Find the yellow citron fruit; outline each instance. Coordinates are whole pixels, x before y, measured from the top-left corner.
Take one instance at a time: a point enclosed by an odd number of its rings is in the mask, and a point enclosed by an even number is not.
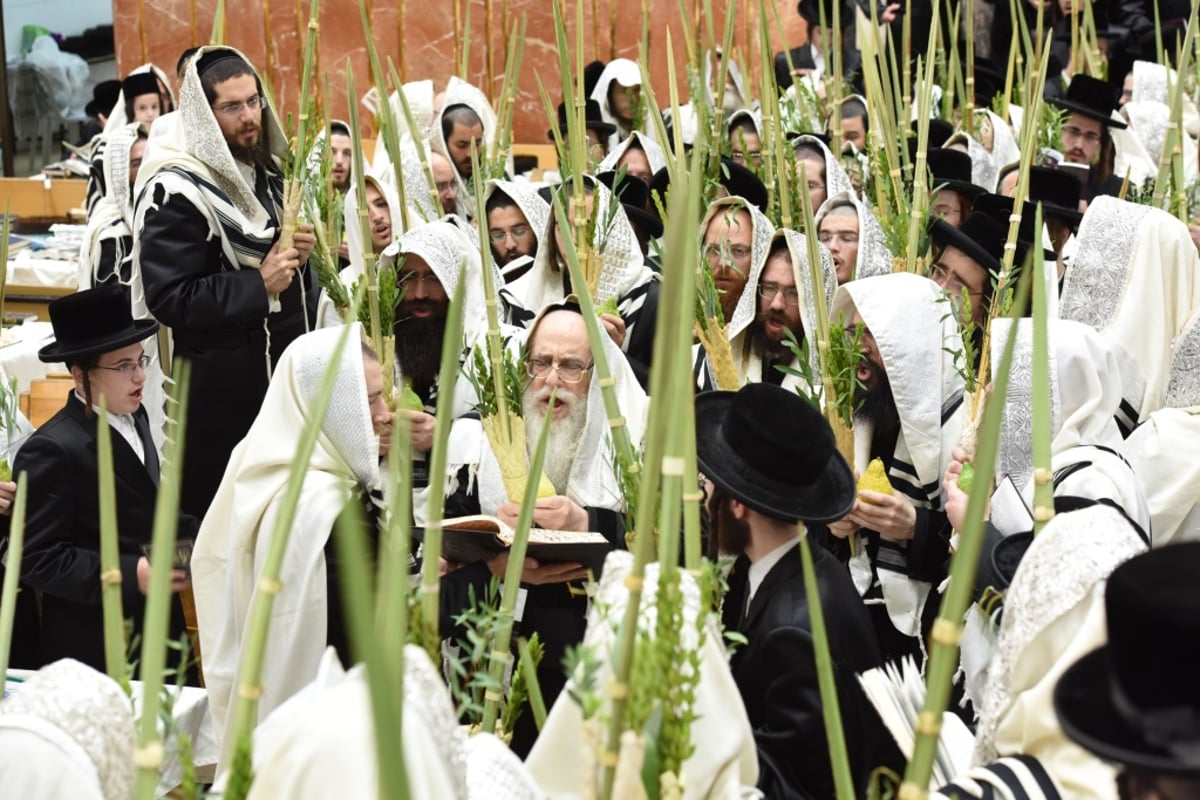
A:
[[[866,472],[858,479],[857,488],[860,491],[866,490],[888,495],[893,494],[893,488],[886,475],[882,459],[876,458],[869,462]]]

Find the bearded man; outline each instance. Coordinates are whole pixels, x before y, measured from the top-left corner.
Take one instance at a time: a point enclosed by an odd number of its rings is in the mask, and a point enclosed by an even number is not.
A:
[[[707,479],[708,510],[714,535],[710,540],[710,555],[736,555],[722,609],[724,626],[745,636],[748,644],[734,653],[730,665],[753,730],[759,765],[758,788],[770,798],[833,797],[833,778],[827,758],[809,611],[799,547],[802,526],[840,517],[855,504],[854,479],[846,462],[836,450],[832,430],[814,406],[794,392],[764,384],[749,384],[737,392],[708,392],[696,397],[697,460]],[[866,610],[841,564],[819,547],[813,547],[813,564],[835,670],[849,758],[857,796],[865,796],[866,778],[873,768],[903,761],[853,677],[883,663]]]
[[[188,359],[192,366],[180,507],[202,517],[218,486],[232,450],[250,428],[266,392],[272,368],[287,345],[313,325],[318,293],[306,263],[315,243],[311,226],[301,225],[292,247],[282,248],[277,240],[282,220],[282,165],[288,143],[275,113],[264,96],[259,77],[241,53],[230,47],[202,47],[185,72],[179,112],[156,123],[138,179],[134,219],[135,271],[144,286],[148,311],[174,334],[174,355]]]
[[[413,228],[385,251],[379,269],[395,269],[404,297],[397,308],[394,326],[396,379],[410,387],[421,400],[424,410],[402,410],[397,413],[408,416],[414,455],[421,459],[431,450],[439,386],[439,372],[446,320],[451,298],[459,282],[464,281],[464,331],[460,362],[464,361],[472,345],[482,337],[487,324],[480,259],[475,231],[459,227],[447,218]],[[451,389],[455,394],[452,412],[455,416],[468,413],[476,399],[467,378],[461,377]],[[414,484],[424,486],[423,470],[414,464]],[[494,265],[490,264],[496,286],[501,282]],[[506,328],[502,333],[509,334],[515,330]]]
[[[953,448],[961,438],[963,382],[958,369],[962,356],[962,343],[950,305],[935,283],[919,276],[899,273],[852,281],[840,287],[832,306],[831,319],[844,319],[849,331],[862,322],[857,380],[861,385],[854,428],[856,469],[865,473],[869,459],[880,458],[894,490],[891,494],[861,490],[850,512],[829,527],[835,537],[857,537],[858,545],[849,566],[859,592],[865,596],[886,658],[910,654],[919,658],[925,611],[936,612],[937,600],[927,603],[931,588],[944,579],[949,541],[941,479],[951,462]]]
[[[820,289],[814,290],[805,237],[793,231],[781,230],[761,237],[770,224],[764,218],[755,224],[755,243],[749,278],[726,328],[734,369],[739,384],[763,382],[811,395],[814,389],[808,377],[819,375],[815,348],[808,348],[807,363],[801,360],[806,355],[795,348],[805,340],[805,331],[815,324],[814,291],[824,292],[827,307],[832,301],[837,278],[828,252],[822,249],[819,268],[822,282]],[[716,388],[718,378],[709,353],[698,345],[694,353],[694,373],[700,390]],[[718,203],[738,202],[734,197]]]
[[[550,529],[600,532],[617,548],[624,548],[624,496],[611,464],[607,419],[584,321],[577,306],[561,304],[549,307],[532,326],[526,348],[527,387],[522,398],[529,454],[533,452],[547,414],[552,417],[544,471],[558,494],[537,500],[533,513],[533,525]],[[536,631],[547,648],[537,675],[549,706],[566,682],[561,665],[565,648],[580,641],[585,629],[586,597],[571,593],[563,583],[582,580],[587,572],[579,563],[539,563],[527,558],[521,580],[525,599],[517,623],[523,636]],[[458,490],[447,497],[445,516],[490,513],[509,525],[514,525],[521,507],[507,496],[496,460],[475,418],[457,419],[450,438],[448,482]],[[640,446],[648,401],[620,350],[606,337],[603,342],[618,401],[635,447]],[[465,585],[475,586],[475,597],[484,597],[491,577],[505,575],[507,554],[498,555],[489,561],[466,565],[452,574],[461,596],[466,597]],[[536,731],[528,715],[523,715],[514,735],[513,749],[522,754],[530,747]]]

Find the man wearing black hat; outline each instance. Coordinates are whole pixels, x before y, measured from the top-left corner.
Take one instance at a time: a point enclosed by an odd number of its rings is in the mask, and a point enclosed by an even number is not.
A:
[[[80,139],[81,144],[87,144],[97,135],[102,133],[110,114],[117,102],[121,92],[121,82],[114,80],[106,80],[98,83],[93,87],[92,98],[86,105],[84,110],[89,119],[82,129]]]
[[[1195,673],[1200,641],[1200,586],[1195,579],[1200,569],[1200,543],[1191,542],[1159,548],[1131,559],[1112,572],[1104,589],[1108,643],[1079,659],[1062,674],[1054,691],[1054,705],[1063,731],[1078,744],[1104,760],[1122,767],[1117,782],[1122,800],[1195,800],[1200,797],[1200,695]]]
[[[106,286],[61,298],[49,305],[56,341],[42,348],[38,358],[47,363],[65,362],[76,384],[63,409],[36,431],[18,453],[13,474],[27,473],[28,487],[25,553],[21,564],[22,584],[40,593],[42,617],[40,656],[44,664],[69,656],[100,670],[105,667],[101,597],[102,585],[111,581],[121,584],[124,614],[133,619],[133,637],[140,632],[151,569],[142,549],[151,539],[159,476],[159,461],[141,399],[148,361],[141,342],[158,331],[157,321],[131,319],[129,293],[124,287]],[[103,398],[110,416],[120,570],[101,576],[97,438],[97,408]],[[194,536],[196,520],[181,515],[180,538]],[[172,578],[173,592],[187,585],[186,575],[177,569]],[[177,604],[172,636],[182,631],[182,616]]]
[[[311,327],[318,293],[314,276],[305,263],[316,242],[309,225],[301,225],[290,248],[278,246],[283,215],[281,166],[287,155],[287,139],[252,67],[237,50],[220,46],[202,48],[188,67],[181,92],[180,125],[166,126],[143,162],[134,216],[135,266],[144,285],[146,305],[155,318],[172,329],[175,355],[189,359],[192,369],[180,507],[202,517],[219,483],[232,450],[249,429],[265,395],[273,364],[291,341]]]
[[[842,516],[854,504],[855,488],[851,470],[836,449],[831,428],[816,409],[796,393],[758,382],[735,392],[707,392],[696,398],[697,459],[708,481],[707,509],[711,523],[709,550],[737,556],[721,611],[725,627],[746,636],[747,645],[733,654],[731,668],[755,736],[759,765],[759,789],[769,798],[833,797],[835,793],[825,740],[808,605],[798,543],[798,525],[828,521]],[[868,773],[898,756],[856,682],[855,675],[882,663],[865,608],[844,569],[818,546],[813,548],[814,567],[837,681],[839,700],[857,796],[864,796]]]
[[[929,269],[929,276],[957,302],[962,300],[965,295],[968,302],[960,310],[963,324],[969,323],[980,336],[984,327],[994,288],[993,280],[1000,274],[1007,229],[989,215],[976,213],[970,215],[959,228],[942,219],[935,219],[929,228],[934,248],[934,259]]]
[[[586,132],[589,158],[597,164],[608,154],[610,137],[617,131],[617,127],[603,118],[599,102],[590,98],[586,104],[584,121]],[[567,134],[567,108],[565,103],[560,103],[557,108],[558,128],[565,145]],[[554,141],[554,130],[548,130],[547,137],[550,141]],[[560,156],[560,161],[566,162]]]
[[[930,190],[929,209],[930,217],[942,220],[955,227],[959,227],[970,213],[972,199],[985,190],[971,182],[972,166],[970,157],[966,153],[953,149],[938,148],[927,151],[927,161],[931,175],[929,183]]]
[[[1086,165],[1091,168],[1084,190],[1084,199],[1089,201],[1098,194],[1118,195],[1122,181],[1112,174],[1115,156],[1113,141],[1109,132],[1110,128],[1123,129],[1127,127],[1125,122],[1112,118],[1115,93],[1106,82],[1086,75],[1073,76],[1064,98],[1051,102],[1068,112],[1061,130],[1061,148],[1067,162]]]

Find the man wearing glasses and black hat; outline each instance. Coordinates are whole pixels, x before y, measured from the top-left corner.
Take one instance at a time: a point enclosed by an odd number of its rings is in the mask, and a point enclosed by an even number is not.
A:
[[[707,392],[696,398],[697,459],[708,481],[709,550],[737,556],[722,607],[724,626],[745,636],[749,643],[732,655],[731,668],[754,732],[759,764],[759,789],[770,798],[834,797],[835,792],[825,740],[808,605],[799,549],[799,525],[832,521],[844,515],[855,504],[855,481],[848,465],[836,449],[831,428],[814,407],[797,393],[758,382],[735,392]],[[819,547],[813,547],[814,567],[837,680],[839,701],[857,796],[865,796],[867,774],[879,765],[895,766],[900,756],[857,684],[855,675],[883,662],[867,613],[844,568]]]
[[[127,288],[106,285],[55,300],[49,308],[56,340],[38,353],[42,362],[67,364],[75,383],[64,408],[34,433],[18,453],[13,474],[27,474],[28,490],[25,549],[21,567],[23,585],[40,592],[42,617],[40,657],[44,664],[69,656],[102,671],[105,667],[101,591],[106,582],[120,582],[125,616],[133,618],[133,637],[141,628],[151,568],[142,548],[150,542],[159,480],[159,461],[141,399],[148,361],[142,342],[157,332],[158,322],[132,319]],[[102,398],[108,408],[112,447],[120,570],[101,575],[97,434],[97,407]],[[191,517],[181,517],[180,538],[194,535],[197,523]],[[183,629],[181,610],[176,603],[171,636],[177,638]],[[174,592],[188,585],[184,572],[176,570],[171,581]]]
[[[1085,75],[1077,75],[1071,79],[1065,98],[1050,101],[1068,112],[1061,131],[1061,148],[1067,162],[1084,165],[1090,168],[1084,188],[1084,199],[1089,201],[1098,194],[1119,195],[1121,181],[1112,172],[1115,158],[1113,141],[1108,128],[1124,129],[1128,125],[1112,116],[1115,98],[1112,88],[1104,81]]]

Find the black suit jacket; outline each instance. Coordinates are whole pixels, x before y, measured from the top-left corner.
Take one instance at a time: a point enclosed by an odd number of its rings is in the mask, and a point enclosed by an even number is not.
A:
[[[749,562],[743,555],[734,566],[723,612],[725,628],[741,632],[749,642],[734,654],[730,663],[755,736],[760,773],[758,786],[768,798],[832,798],[835,794],[819,693],[809,611],[798,547],[787,554],[766,574],[743,619],[738,620],[745,605]],[[814,563],[835,672],[845,736],[858,796],[864,796],[868,774],[879,765],[903,768],[903,759],[859,687],[855,675],[881,665],[882,659],[866,610],[844,567],[819,547],[813,547]]]
[[[87,418],[84,407],[72,390],[66,406],[30,437],[17,455],[13,474],[27,473],[28,487],[24,553],[21,569],[23,583],[41,595],[42,620],[39,653],[43,664],[69,656],[103,671],[105,667],[100,575],[100,540],[97,435],[97,418]],[[133,635],[140,634],[144,613],[144,599],[137,587],[136,565],[151,537],[158,486],[126,440],[114,431],[112,438],[123,609],[126,619],[133,619]],[[177,601],[173,610],[171,638],[178,638],[182,629],[182,616]],[[194,536],[196,525],[192,518],[182,518],[179,537]]]

